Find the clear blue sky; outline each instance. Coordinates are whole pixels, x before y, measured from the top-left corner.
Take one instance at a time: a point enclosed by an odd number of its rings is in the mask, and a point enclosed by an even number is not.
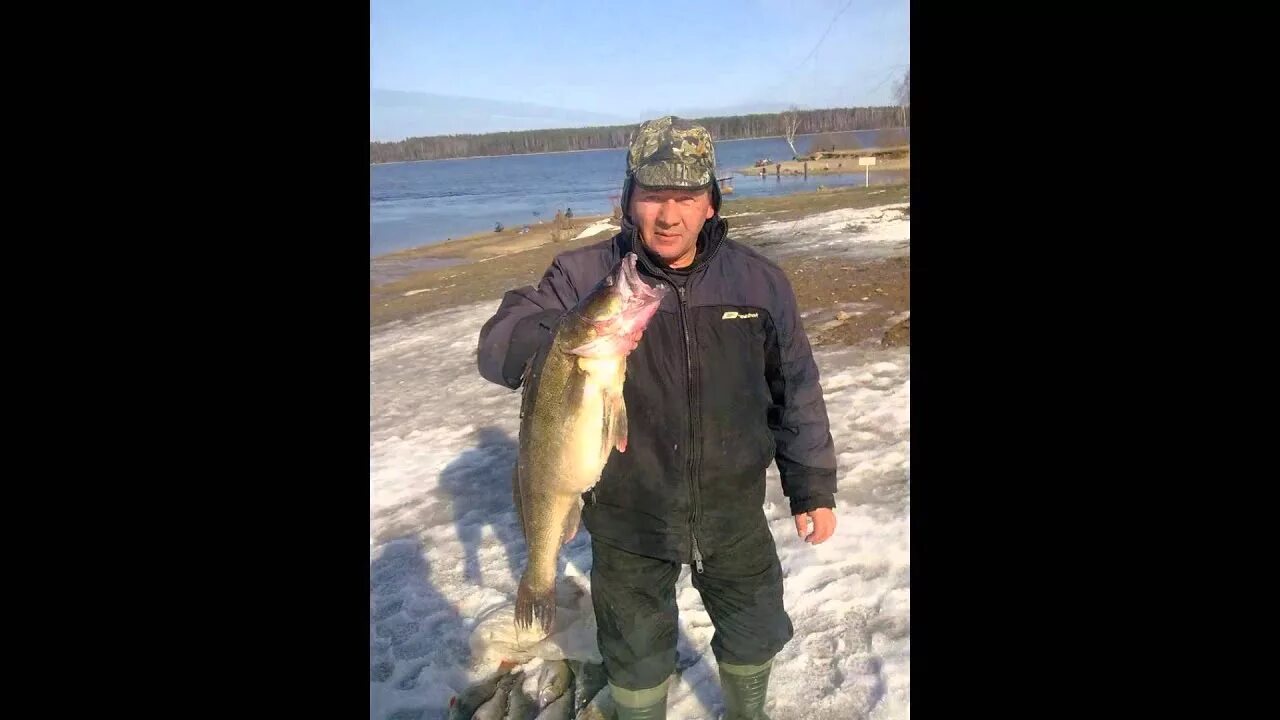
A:
[[[371,86],[380,89],[425,92],[537,104],[624,116],[683,108],[711,108],[758,104],[795,103],[810,107],[892,104],[893,83],[909,63],[909,0],[716,0],[665,2],[658,0],[469,0],[442,1],[373,0],[371,7]]]

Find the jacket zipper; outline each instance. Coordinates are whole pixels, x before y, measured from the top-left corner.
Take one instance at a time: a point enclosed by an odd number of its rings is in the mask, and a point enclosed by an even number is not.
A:
[[[688,302],[685,285],[680,285],[678,289],[680,300],[680,311],[685,350],[690,421],[690,441],[688,448],[687,476],[689,481],[691,502],[690,531],[693,560],[698,573],[703,573],[703,559],[698,546],[696,535],[696,524],[698,519],[700,498],[697,485],[696,470],[697,437],[696,428],[696,396],[691,346],[691,340],[687,315]]]
[[[696,427],[696,394],[694,388],[694,380],[690,331],[687,314],[688,304],[685,286],[674,283],[665,271],[652,265],[642,250],[639,254],[641,264],[652,273],[661,275],[672,285],[677,287],[680,300],[680,314],[685,350],[690,422],[689,460],[687,464],[687,477],[689,482],[691,499],[691,514],[689,519],[692,557],[697,573],[703,573],[703,559],[696,539],[696,525],[699,514],[700,497],[698,491],[696,477],[696,454],[698,450]],[[714,244],[702,264],[709,262],[718,252],[720,244]],[[638,231],[633,230],[633,242],[640,242],[636,238]],[[692,272],[686,280],[686,285],[693,280]]]

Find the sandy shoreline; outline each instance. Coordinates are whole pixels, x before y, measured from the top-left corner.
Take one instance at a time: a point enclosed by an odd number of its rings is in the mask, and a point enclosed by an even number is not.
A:
[[[425,257],[459,259],[477,261],[524,250],[552,241],[552,234],[558,230],[571,239],[590,226],[610,216],[597,214],[580,216],[562,222],[559,226],[552,220],[527,225],[530,230],[526,233],[521,232],[523,226],[504,227],[501,232],[483,231],[439,242],[398,250],[371,258],[371,262],[392,262]]]
[[[797,234],[789,229],[811,219],[862,208],[893,206],[909,221],[909,185],[836,188],[761,198],[726,199],[721,214],[729,221],[729,236],[752,246],[776,260],[792,280],[815,345],[851,345],[865,342],[909,344],[909,335],[898,324],[909,315],[909,237],[895,256],[833,261],[824,251],[789,253],[787,240]],[[597,215],[575,218],[559,231],[559,241],[553,240],[554,221],[532,226],[529,233],[519,234],[519,228],[479,234],[374,258],[371,264],[370,332],[386,324],[413,320],[423,314],[477,302],[491,301],[495,308],[506,290],[535,284],[557,253],[603,241],[617,230],[600,222],[609,217]],[[413,263],[448,260],[448,266],[414,269]],[[843,232],[857,233],[862,223],[849,223]],[[599,231],[579,238],[593,224]]]

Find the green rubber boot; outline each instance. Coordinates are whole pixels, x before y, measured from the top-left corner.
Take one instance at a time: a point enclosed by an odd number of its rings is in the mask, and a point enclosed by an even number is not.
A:
[[[770,720],[764,710],[772,659],[760,665],[746,666],[720,663],[718,667],[725,703],[725,713],[722,720]]]
[[[616,709],[617,720],[665,720],[667,708],[669,678],[658,686],[642,690],[632,690],[624,689],[609,683],[610,689]]]

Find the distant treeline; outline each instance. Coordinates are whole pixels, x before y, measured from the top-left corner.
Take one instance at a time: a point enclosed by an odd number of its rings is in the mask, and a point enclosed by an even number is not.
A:
[[[396,142],[370,142],[371,164],[481,156],[506,155],[625,147],[639,124],[632,125],[524,131],[411,138]],[[798,111],[797,135],[910,126],[910,107],[881,107],[840,108]],[[716,140],[744,139],[785,135],[785,113],[698,118]]]

